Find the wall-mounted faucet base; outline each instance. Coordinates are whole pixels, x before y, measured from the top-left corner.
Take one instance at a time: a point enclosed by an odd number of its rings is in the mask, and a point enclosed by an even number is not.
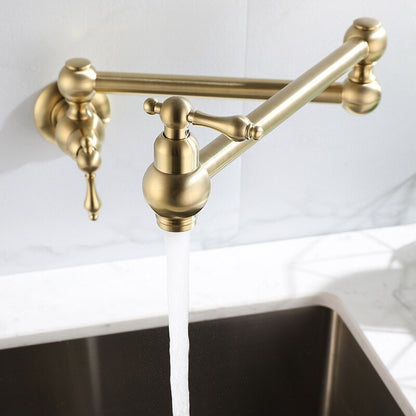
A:
[[[42,136],[51,143],[57,144],[55,130],[59,118],[63,116],[68,108],[68,105],[58,88],[57,82],[53,82],[43,89],[36,100],[34,110],[34,118],[35,124]],[[95,111],[106,126],[110,122],[110,104],[106,94],[96,93],[91,103]]]

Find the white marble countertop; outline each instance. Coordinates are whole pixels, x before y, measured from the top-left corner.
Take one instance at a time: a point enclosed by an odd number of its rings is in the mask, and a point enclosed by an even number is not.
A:
[[[416,248],[412,247],[416,232],[416,225],[250,245],[191,253],[191,279],[190,296],[191,312],[195,315],[214,310],[217,317],[224,308],[246,305],[249,311],[251,305],[313,295],[323,292],[329,292],[338,296],[355,319],[415,410],[416,408],[416,314],[402,305],[393,294],[399,286],[405,271],[416,282]],[[163,256],[143,259],[5,276],[0,277],[0,348],[5,348],[84,336],[117,332],[167,323],[165,261]]]

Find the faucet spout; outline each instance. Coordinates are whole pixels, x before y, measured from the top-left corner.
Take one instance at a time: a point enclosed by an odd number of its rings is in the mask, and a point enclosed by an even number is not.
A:
[[[199,160],[199,147],[197,141],[190,133],[188,128],[189,124],[188,117],[193,111],[189,101],[181,97],[171,97],[162,104],[153,99],[147,99],[144,104],[145,111],[149,114],[159,114],[164,124],[164,130],[156,139],[154,145],[154,163],[149,166],[143,178],[143,193],[148,203],[155,213],[159,227],[167,231],[176,232],[191,230],[196,222],[196,215],[204,206],[208,199],[210,191],[210,179],[208,173],[201,166]]]
[[[204,207],[210,192],[210,180],[208,172],[200,163],[198,142],[189,132],[189,123],[215,129],[221,131],[229,140],[238,142],[252,140],[257,140],[263,135],[263,129],[251,122],[249,118],[242,116],[218,117],[193,110],[189,101],[182,97],[170,97],[163,104],[152,98],[147,99],[144,104],[144,110],[149,114],[159,114],[164,124],[164,132],[157,137],[154,147],[154,162],[145,173],[143,181],[143,190],[145,198],[156,214],[158,225],[166,231],[186,231],[192,228],[196,222],[196,214]]]

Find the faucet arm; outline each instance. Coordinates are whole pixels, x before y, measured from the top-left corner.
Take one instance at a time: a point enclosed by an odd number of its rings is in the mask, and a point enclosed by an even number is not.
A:
[[[99,72],[96,77],[95,88],[98,93],[113,93],[159,95],[167,96],[171,95],[242,99],[266,100],[289,84],[291,80],[278,80],[249,78],[227,77],[199,76],[131,73],[109,72]],[[342,83],[335,83],[326,88],[323,92],[314,98],[313,102],[341,104],[343,87]]]
[[[383,53],[386,47],[386,36],[385,31],[377,20],[366,18],[355,20],[353,26],[346,32],[344,44],[317,64],[259,106],[253,111],[247,115],[251,122],[263,128],[263,135],[266,135],[299,109],[321,93],[338,78],[353,68],[344,85],[343,98],[343,106],[351,112],[363,114],[373,110],[377,105],[381,96],[380,86],[372,72],[373,66]],[[211,178],[256,143],[256,141],[230,142],[225,135],[220,135],[200,151],[200,163],[207,171]]]

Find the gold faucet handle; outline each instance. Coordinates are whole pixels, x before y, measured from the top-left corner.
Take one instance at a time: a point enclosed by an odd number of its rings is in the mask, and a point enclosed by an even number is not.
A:
[[[144,110],[149,114],[159,114],[165,126],[165,133],[166,137],[171,138],[182,137],[184,131],[188,129],[189,123],[215,129],[228,137],[234,141],[242,141],[251,139],[256,140],[260,139],[264,133],[263,128],[253,123],[245,116],[238,116],[220,117],[203,113],[202,112],[193,110],[192,106],[188,100],[182,97],[170,97],[162,103],[153,98],[148,98],[144,103]]]
[[[251,139],[258,140],[262,137],[264,132],[262,127],[251,122],[247,117],[239,115],[224,117],[220,117],[208,114],[198,111],[191,111],[187,118],[189,122],[195,125],[203,126],[217,130],[231,139],[238,142]]]
[[[92,139],[88,137],[83,137],[81,140],[81,144],[76,157],[77,164],[80,169],[85,172],[85,176],[87,183],[87,193],[84,205],[89,214],[90,219],[94,221],[98,219],[98,212],[101,206],[101,202],[98,196],[95,184],[95,172],[99,167],[101,163],[101,157],[99,152],[93,145]]]

